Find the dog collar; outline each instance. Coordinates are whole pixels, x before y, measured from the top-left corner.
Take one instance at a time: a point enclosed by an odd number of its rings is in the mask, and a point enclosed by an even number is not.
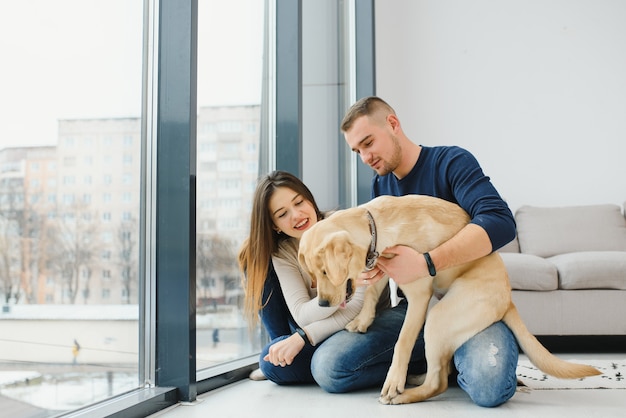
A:
[[[376,226],[373,218],[370,212],[366,210],[366,214],[368,218],[371,236],[372,237],[369,250],[367,254],[366,259],[365,265],[366,265],[365,271],[369,271],[373,269],[376,262],[379,256],[379,252],[376,252],[377,239],[377,235]]]

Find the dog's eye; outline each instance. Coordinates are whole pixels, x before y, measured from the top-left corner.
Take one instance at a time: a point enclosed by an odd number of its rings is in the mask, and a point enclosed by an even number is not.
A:
[[[326,272],[324,269],[323,272],[322,272],[324,276],[326,276]]]

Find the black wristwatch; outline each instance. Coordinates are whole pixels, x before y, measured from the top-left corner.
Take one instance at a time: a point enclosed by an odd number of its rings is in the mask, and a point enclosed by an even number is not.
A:
[[[436,269],[431,257],[429,253],[425,252],[423,255],[425,259],[428,269],[430,276],[432,277],[436,276]]]
[[[300,335],[307,344],[311,345],[311,344],[306,333],[303,329],[299,328],[296,328],[296,332]]]

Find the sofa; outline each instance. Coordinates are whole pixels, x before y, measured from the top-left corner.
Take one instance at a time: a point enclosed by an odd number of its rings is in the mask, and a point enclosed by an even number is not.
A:
[[[626,215],[620,206],[612,204],[560,207],[544,207],[522,206],[515,213],[517,228],[517,238],[499,251],[507,269],[512,289],[513,300],[530,331],[537,336],[577,336],[584,335],[625,336],[626,330]]]

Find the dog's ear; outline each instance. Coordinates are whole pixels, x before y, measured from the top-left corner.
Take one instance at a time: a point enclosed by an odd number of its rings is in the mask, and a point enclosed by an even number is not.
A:
[[[342,285],[347,278],[348,280],[348,270],[349,262],[352,256],[353,252],[352,244],[348,233],[344,231],[340,231],[329,235],[326,240],[326,245],[323,254],[325,258],[326,273],[330,281],[336,286]]]
[[[307,272],[311,278],[312,282],[311,284],[311,288],[316,288],[317,286],[317,282],[316,277],[307,264],[306,259],[305,253],[301,250],[303,249],[301,247],[298,253],[298,261],[303,270]]]
[[[298,261],[300,265],[305,271],[309,271],[308,266],[307,268],[306,258],[304,254],[305,253],[299,252],[298,255]]]

